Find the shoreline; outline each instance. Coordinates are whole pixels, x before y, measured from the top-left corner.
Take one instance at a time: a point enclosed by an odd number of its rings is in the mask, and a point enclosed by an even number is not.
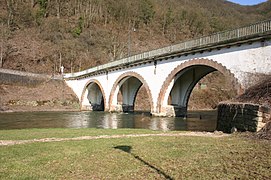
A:
[[[36,108],[38,109],[14,109],[2,110],[1,108],[0,113],[0,114],[9,113],[13,113],[28,112],[79,112],[82,110],[78,109],[64,109],[60,108],[50,109],[40,109]]]

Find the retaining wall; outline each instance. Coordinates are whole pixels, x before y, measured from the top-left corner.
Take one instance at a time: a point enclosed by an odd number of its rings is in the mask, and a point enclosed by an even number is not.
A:
[[[260,130],[265,124],[266,122],[270,120],[270,108],[265,106],[257,105],[259,104],[241,103],[220,103],[218,106],[217,128],[217,130],[229,133],[235,128],[239,131],[247,131],[256,132]]]
[[[49,75],[41,74],[28,73],[26,72],[12,70],[6,69],[1,69],[0,67],[0,84],[14,85],[29,86],[34,86],[38,85],[47,80],[52,79],[61,79],[61,77],[59,76],[55,76],[53,77]]]

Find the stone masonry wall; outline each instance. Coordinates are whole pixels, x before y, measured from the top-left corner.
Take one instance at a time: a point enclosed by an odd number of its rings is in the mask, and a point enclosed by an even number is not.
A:
[[[239,131],[247,131],[256,132],[260,130],[265,124],[266,122],[270,120],[270,108],[268,107],[263,106],[255,104],[243,103],[220,103],[218,106],[217,128],[217,130],[229,133],[231,132],[233,128],[236,128],[238,132]]]

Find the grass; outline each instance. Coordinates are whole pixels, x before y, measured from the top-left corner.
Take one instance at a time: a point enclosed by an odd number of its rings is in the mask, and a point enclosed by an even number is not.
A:
[[[254,140],[237,136],[231,136],[218,138],[208,137],[141,137],[113,139],[105,139],[74,141],[35,143],[10,146],[0,146],[0,179],[167,179],[267,179],[271,177],[271,143],[267,141]],[[123,134],[148,133],[154,133],[153,131],[145,130],[118,130],[72,129],[34,129],[30,130],[18,130],[4,131],[0,131],[1,137],[17,139],[24,139],[34,137],[34,135],[44,138],[46,134],[53,138],[51,134],[58,132],[58,137],[71,137],[80,135]],[[13,133],[21,137],[12,136]],[[38,135],[39,130],[42,135]],[[70,136],[67,134],[70,130]],[[30,135],[26,133],[32,132]],[[5,136],[2,134],[10,134]]]

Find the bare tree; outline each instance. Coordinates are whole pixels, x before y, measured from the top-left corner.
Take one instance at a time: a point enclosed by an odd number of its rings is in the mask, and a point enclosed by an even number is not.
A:
[[[1,32],[0,37],[1,39],[0,44],[1,42],[0,47],[0,66],[2,69],[4,62],[4,57],[6,53],[7,48],[6,46],[6,42],[8,38],[9,34],[8,33],[8,28],[6,27],[5,26],[3,22],[1,24],[1,30],[0,34]]]
[[[9,28],[11,23],[12,23],[14,15],[13,2],[13,0],[6,0],[7,7],[8,11],[8,15],[7,24]]]
[[[112,34],[111,36],[112,36],[109,42],[108,43],[107,48],[109,52],[110,60],[111,61],[113,61],[119,58],[122,58],[124,54],[124,51],[126,47],[125,43],[121,42],[119,35]]]
[[[0,66],[2,69],[3,65],[3,54],[4,40],[3,41],[4,37],[3,33],[4,34],[3,32],[4,28],[3,29],[4,26],[2,22],[1,27],[1,42],[0,49],[1,47],[0,54]]]
[[[61,0],[56,0],[56,6],[57,14],[57,18],[60,19],[60,9],[61,5],[60,7]]]

